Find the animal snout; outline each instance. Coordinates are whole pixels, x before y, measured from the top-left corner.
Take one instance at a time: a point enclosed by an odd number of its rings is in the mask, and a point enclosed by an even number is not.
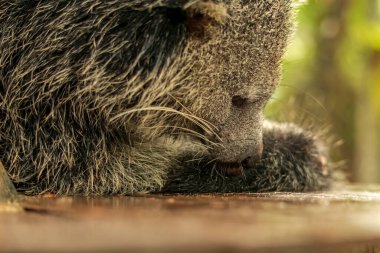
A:
[[[263,145],[262,141],[249,141],[244,140],[240,141],[233,141],[223,144],[222,147],[215,149],[216,158],[219,163],[226,164],[237,164],[243,167],[243,169],[247,169],[251,168],[261,159],[263,151]]]

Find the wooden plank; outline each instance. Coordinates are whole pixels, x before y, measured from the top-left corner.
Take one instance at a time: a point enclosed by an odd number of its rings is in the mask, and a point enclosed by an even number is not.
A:
[[[29,211],[19,214],[0,214],[0,252],[88,252],[101,251],[112,252],[116,251],[133,252],[287,252],[380,252],[380,192],[360,191],[340,191],[335,192],[296,194],[281,193],[267,194],[244,194],[177,196],[165,196],[161,195],[128,197],[89,198],[56,197],[52,196],[38,197],[24,197],[21,204]]]

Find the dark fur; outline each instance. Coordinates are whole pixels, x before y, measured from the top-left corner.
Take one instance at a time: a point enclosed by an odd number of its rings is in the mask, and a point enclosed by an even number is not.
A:
[[[219,167],[210,168],[209,161],[202,159],[196,162],[185,162],[185,169],[179,171],[171,176],[168,184],[163,191],[168,192],[195,193],[200,193],[222,192],[226,193],[237,192],[270,192],[274,191],[291,192],[306,192],[327,189],[332,182],[330,177],[327,172],[327,166],[322,159],[326,155],[321,146],[317,145],[314,137],[310,134],[293,125],[285,124],[272,124],[264,131],[264,149],[262,159],[252,168],[244,171],[242,176],[229,176]]]
[[[312,135],[292,126],[267,124],[263,129],[262,110],[278,83],[280,76],[280,61],[292,29],[292,1],[243,0],[239,1],[143,0],[120,1],[78,0],[0,0],[0,158],[17,189],[28,194],[37,194],[49,191],[60,194],[102,195],[165,191],[175,192],[306,191],[323,189],[329,185],[325,153]],[[227,167],[231,165],[243,170],[242,175],[231,176]],[[263,159],[259,160],[263,142],[264,146]]]

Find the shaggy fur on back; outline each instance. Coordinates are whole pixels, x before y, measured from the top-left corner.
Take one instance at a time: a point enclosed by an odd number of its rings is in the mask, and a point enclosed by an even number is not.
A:
[[[313,135],[292,125],[264,122],[262,110],[280,81],[280,63],[293,27],[293,0],[230,0],[208,1],[186,0],[116,0],[110,1],[88,0],[0,0],[0,158],[18,191],[28,194],[39,194],[45,192],[86,195],[129,194],[164,191],[177,192],[305,191],[324,189],[329,183],[327,156],[323,147]]]

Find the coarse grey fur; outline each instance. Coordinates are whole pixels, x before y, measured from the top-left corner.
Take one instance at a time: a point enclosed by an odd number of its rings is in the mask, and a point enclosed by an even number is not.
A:
[[[280,63],[293,28],[293,0],[123,0],[104,1],[93,0],[0,0],[0,158],[18,191],[28,194],[52,193],[75,195],[127,194],[161,192],[215,192],[308,191],[324,189],[330,184],[328,157],[325,149],[315,136],[293,125],[271,123],[264,120],[261,112],[279,83],[281,68]]]

